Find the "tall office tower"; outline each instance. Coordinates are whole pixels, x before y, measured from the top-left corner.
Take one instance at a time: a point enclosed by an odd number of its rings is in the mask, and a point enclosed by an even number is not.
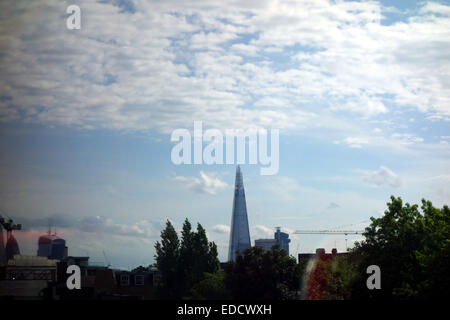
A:
[[[47,257],[50,259],[54,259],[63,260],[65,256],[65,252],[66,244],[65,240],[59,237],[54,234],[52,235],[49,229],[48,234],[40,236],[38,242],[38,249],[37,256]]]
[[[277,227],[275,232],[274,237],[276,241],[280,246],[280,250],[281,249],[287,250],[286,251],[289,256],[289,244],[291,241],[288,234],[280,231],[280,227]]]
[[[228,261],[235,261],[237,250],[241,253],[246,249],[251,247],[247,212],[243,179],[241,171],[239,165],[238,166],[236,172],[233,206],[230,237]]]

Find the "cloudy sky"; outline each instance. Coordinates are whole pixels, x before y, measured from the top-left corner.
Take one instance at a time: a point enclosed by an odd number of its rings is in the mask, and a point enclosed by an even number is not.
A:
[[[370,216],[380,216],[391,194],[416,204],[424,197],[439,207],[450,202],[450,3],[425,1],[368,1],[360,2],[319,0],[291,1],[229,1],[59,0],[33,1],[7,0],[0,3],[0,207],[25,228],[16,234],[23,253],[36,254],[38,237],[51,225],[67,240],[70,255],[90,255],[92,261],[104,262],[103,249],[113,266],[127,268],[154,262],[154,245],[166,220],[170,219],[179,230],[185,217],[206,227],[209,238],[218,244],[220,259],[225,260],[227,254],[235,165],[174,165],[171,161],[171,132],[179,127],[193,130],[193,121],[203,121],[204,128],[229,129],[263,128],[280,130],[280,166],[277,175],[260,176],[260,165],[242,165],[252,239],[271,236],[276,225],[290,232],[297,229],[363,228]],[[291,253],[314,251],[318,247],[345,249],[344,237],[292,235]],[[81,30],[68,30],[66,9],[71,3],[81,7]]]

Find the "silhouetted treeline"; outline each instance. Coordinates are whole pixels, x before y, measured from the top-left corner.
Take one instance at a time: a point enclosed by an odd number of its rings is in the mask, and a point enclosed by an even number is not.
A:
[[[223,270],[219,270],[216,245],[212,242],[208,242],[205,231],[199,224],[196,232],[192,232],[189,220],[185,221],[180,242],[172,225],[168,221],[166,228],[161,234],[161,242],[156,244],[156,261],[162,277],[157,290],[159,298],[178,299],[263,299],[275,300],[298,299],[427,299],[444,298],[450,296],[450,210],[447,205],[440,209],[433,207],[431,202],[422,200],[421,212],[418,205],[403,204],[402,198],[392,197],[382,218],[371,218],[371,224],[366,228],[363,241],[355,243],[355,247],[346,255],[329,256],[325,259],[318,256],[308,261],[297,261],[277,246],[266,252],[262,248],[252,247],[239,254],[235,262],[229,262],[224,265]],[[366,271],[369,265],[378,265],[381,271],[381,289],[368,290],[366,283],[369,276]]]

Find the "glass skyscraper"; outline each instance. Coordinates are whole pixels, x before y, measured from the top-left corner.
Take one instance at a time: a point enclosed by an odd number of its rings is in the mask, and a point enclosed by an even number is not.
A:
[[[234,195],[232,215],[228,260],[231,261],[235,261],[236,257],[236,253],[238,250],[241,254],[246,249],[251,247],[247,212],[243,179],[241,171],[239,165],[238,166],[236,172]]]

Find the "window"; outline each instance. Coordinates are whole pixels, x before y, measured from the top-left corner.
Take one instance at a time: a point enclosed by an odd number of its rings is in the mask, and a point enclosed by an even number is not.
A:
[[[135,285],[144,285],[144,276],[142,275],[136,275],[135,278]]]
[[[128,286],[129,284],[129,275],[125,274],[122,274],[120,277],[120,285],[123,286]]]

